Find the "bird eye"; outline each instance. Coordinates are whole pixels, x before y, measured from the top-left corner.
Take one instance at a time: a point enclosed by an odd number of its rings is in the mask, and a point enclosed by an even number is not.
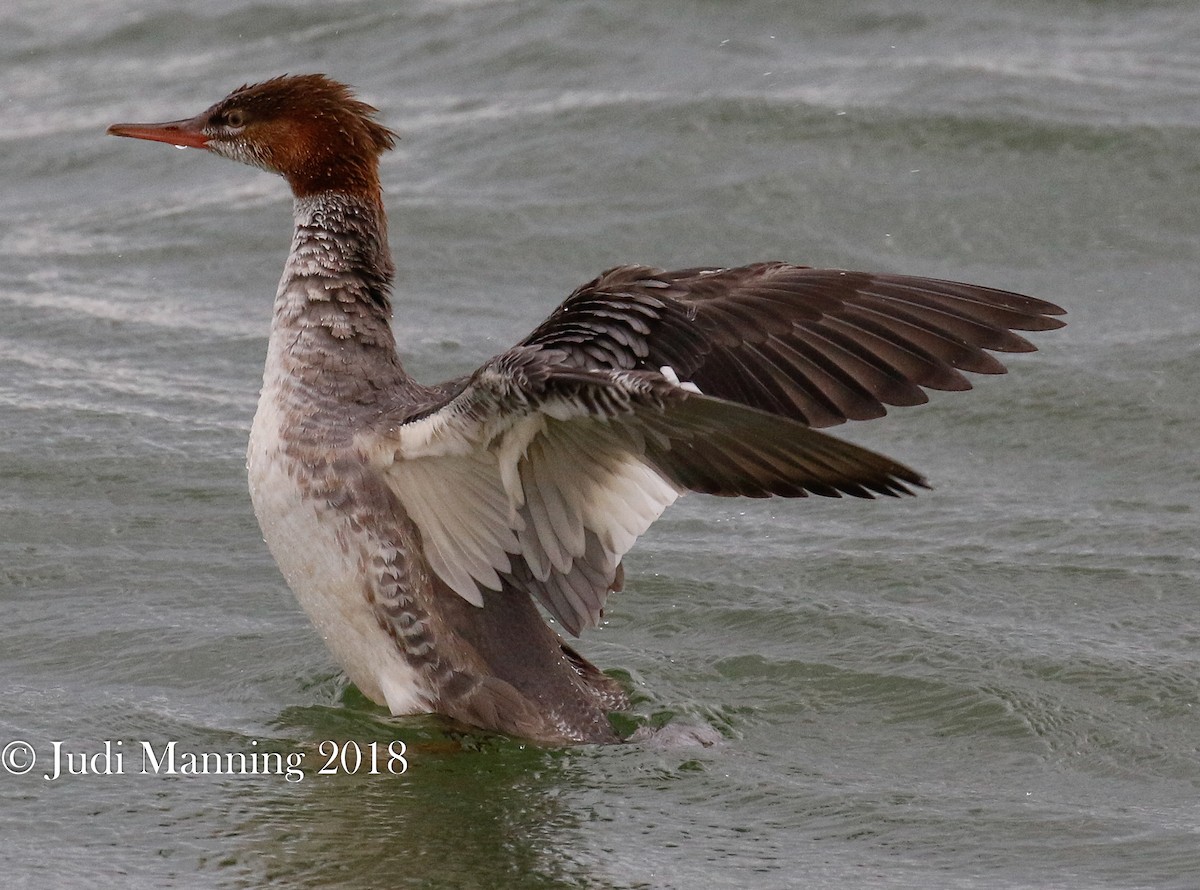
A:
[[[223,122],[226,127],[233,129],[239,129],[245,126],[246,121],[244,113],[238,109],[231,109],[225,113]]]

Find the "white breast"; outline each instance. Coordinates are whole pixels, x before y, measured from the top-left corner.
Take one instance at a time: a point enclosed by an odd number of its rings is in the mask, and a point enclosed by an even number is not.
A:
[[[286,580],[335,659],[363,694],[398,715],[429,712],[428,700],[417,675],[398,650],[394,641],[379,625],[366,596],[367,587],[376,581],[362,569],[373,564],[371,556],[383,549],[367,532],[352,529],[346,517],[330,506],[305,495],[301,482],[306,469],[284,454],[280,433],[284,421],[273,401],[264,393],[254,420],[248,449],[247,466],[252,503],[266,542]]]

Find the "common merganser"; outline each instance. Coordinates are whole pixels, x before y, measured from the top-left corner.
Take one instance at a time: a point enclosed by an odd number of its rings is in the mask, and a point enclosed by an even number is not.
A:
[[[392,272],[378,162],[396,137],[346,85],[312,73],[242,86],[194,118],[164,123],[112,125],[107,133],[202,149],[282,175],[293,190],[295,232],[274,305],[262,391],[248,444],[248,478],[254,509],[270,551],[328,648],[363,694],[396,714],[439,713],[471,726],[550,744],[619,742],[607,714],[628,707],[627,692],[564,641],[540,615],[538,603],[572,636],[598,623],[608,594],[623,587],[622,557],[665,508],[687,490],[725,496],[899,495],[927,485],[922,476],[898,462],[815,430],[928,400],[924,389],[969,390],[963,371],[995,375],[1006,370],[990,352],[1033,352],[1032,344],[1012,332],[1058,329],[1062,308],[1031,297],[980,286],[918,277],[811,268],[783,262],[667,271],[635,264],[613,268],[576,290],[533,333],[468,376],[427,387],[404,372],[390,324]]]

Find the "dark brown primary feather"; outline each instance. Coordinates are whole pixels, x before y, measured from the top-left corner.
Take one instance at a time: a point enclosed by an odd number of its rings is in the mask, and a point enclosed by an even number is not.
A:
[[[890,458],[811,429],[796,422],[728,401],[680,393],[662,414],[645,419],[646,427],[660,436],[661,446],[653,439],[648,440],[647,457],[666,477],[689,490],[723,496],[772,497],[802,497],[812,494],[828,497],[847,495],[864,498],[912,493],[909,486],[926,487],[924,479],[915,471]]]
[[[882,416],[888,405],[903,406],[927,402],[925,389],[964,390],[972,387],[962,372],[997,374],[1006,370],[989,352],[1028,352],[1035,348],[1012,330],[1037,331],[1061,327],[1062,308],[1032,297],[974,285],[916,277],[816,269],[782,263],[764,263],[732,269],[664,271],[642,266],[615,267],[577,290],[523,343],[565,351],[576,367],[656,370],[665,365],[705,393],[794,418],[814,428]]]

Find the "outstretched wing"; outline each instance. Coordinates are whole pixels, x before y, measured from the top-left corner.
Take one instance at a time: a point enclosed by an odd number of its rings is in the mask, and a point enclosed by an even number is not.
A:
[[[1027,296],[968,284],[916,277],[806,268],[784,263],[764,263],[737,268],[664,271],[642,266],[615,267],[579,289],[522,343],[564,351],[574,367],[658,370],[665,368],[705,393],[797,419],[814,429],[881,416],[888,405],[907,406],[928,401],[923,389],[962,390],[971,388],[963,373],[1004,374],[1005,367],[986,351],[1027,352],[1035,348],[1012,330],[1039,331],[1061,327],[1061,307]]]
[[[620,559],[642,532],[685,489],[723,495],[769,496],[897,494],[925,483],[917,473],[892,460],[811,429],[884,414],[887,406],[926,402],[924,389],[969,390],[963,372],[1004,373],[1004,366],[987,352],[1025,352],[1034,347],[1014,332],[1059,328],[1060,307],[1022,295],[954,282],[767,263],[733,269],[697,269],[669,272],[638,266],[616,267],[578,290],[526,339],[418,413],[400,415],[368,445],[388,483],[418,528],[430,567],[457,593],[476,605],[507,576],[536,596],[573,634],[598,621],[606,593],[618,585]]]
[[[598,622],[605,597],[616,581],[620,559],[641,533],[686,489],[722,495],[769,496],[898,494],[925,483],[917,473],[885,457],[752,407],[690,392],[655,372],[571,368],[566,353],[530,345],[513,348],[482,367],[458,394],[433,411],[394,424],[364,446],[419,531],[430,567],[456,592],[475,605],[508,574],[531,591],[572,634]]]

